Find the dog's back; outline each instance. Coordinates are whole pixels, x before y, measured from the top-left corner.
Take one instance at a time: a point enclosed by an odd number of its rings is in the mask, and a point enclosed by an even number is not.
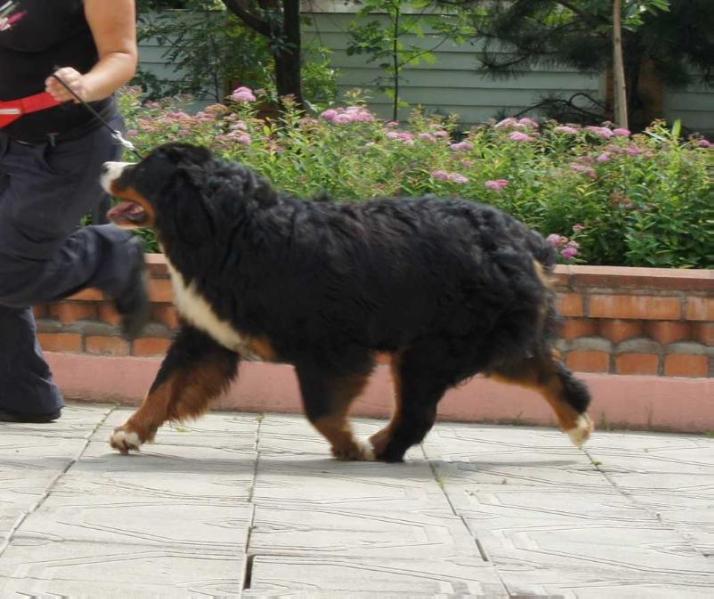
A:
[[[279,345],[279,350],[290,362],[304,355],[306,348],[327,354],[332,348],[354,345],[378,351],[396,352],[423,338],[437,338],[473,356],[471,369],[483,370],[542,351],[544,333],[553,331],[554,319],[544,320],[543,314],[553,315],[551,294],[545,283],[545,275],[552,269],[555,254],[542,237],[500,210],[473,202],[426,197],[419,199],[384,199],[353,205],[287,199],[259,210],[252,227],[273,232],[271,238],[261,235],[259,245],[243,238],[235,254],[242,256],[246,271],[239,264],[229,278],[240,287],[235,300],[247,313],[238,317],[238,328],[258,327]],[[256,323],[256,314],[263,313],[265,317]]]

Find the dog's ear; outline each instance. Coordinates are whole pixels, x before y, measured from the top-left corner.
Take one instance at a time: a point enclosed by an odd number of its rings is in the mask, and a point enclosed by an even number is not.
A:
[[[170,209],[174,215],[174,234],[184,242],[196,246],[202,245],[214,237],[216,230],[213,214],[210,204],[205,196],[200,173],[195,169],[179,169],[172,194],[170,200],[173,205]]]

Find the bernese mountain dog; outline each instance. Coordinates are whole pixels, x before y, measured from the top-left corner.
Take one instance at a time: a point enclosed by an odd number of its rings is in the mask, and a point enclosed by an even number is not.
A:
[[[432,197],[379,199],[348,203],[300,199],[278,190],[246,166],[216,158],[208,149],[177,143],[160,146],[137,164],[105,163],[102,178],[104,188],[122,201],[109,212],[116,225],[153,227],[165,255],[182,324],[141,407],[111,435],[111,446],[125,453],[152,439],[162,423],[196,417],[236,378],[240,360],[258,359],[294,365],[307,418],[329,442],[335,458],[400,462],[409,447],[420,442],[434,424],[438,403],[447,390],[478,373],[538,390],[552,407],[561,427],[579,447],[594,428],[586,412],[590,399],[586,386],[561,363],[553,347],[558,319],[548,278],[555,261],[554,251],[538,233],[496,208],[470,201]],[[354,437],[348,419],[349,406],[361,392],[375,366],[377,354],[389,353],[397,405],[390,422],[365,443]]]

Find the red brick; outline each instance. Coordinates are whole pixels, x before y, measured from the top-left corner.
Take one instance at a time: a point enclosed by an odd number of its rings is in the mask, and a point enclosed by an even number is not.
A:
[[[161,356],[165,355],[171,343],[171,339],[151,337],[141,338],[134,340],[132,348],[132,354],[136,356]]]
[[[606,352],[598,351],[570,351],[566,357],[566,363],[568,367],[575,371],[590,372],[609,372],[610,355]]]
[[[714,346],[714,323],[704,322],[693,323],[693,337],[700,342],[709,346]]]
[[[667,344],[690,338],[691,334],[691,327],[687,322],[681,321],[664,321],[652,321],[645,324],[645,332],[650,338],[666,345]]]
[[[576,293],[565,293],[561,294],[558,294],[558,309],[561,315],[566,316],[583,316],[584,312],[583,301],[583,296]]]
[[[156,302],[171,303],[173,300],[173,291],[171,283],[169,279],[151,279],[149,286],[149,294],[152,302]]]
[[[576,288],[589,287],[616,289],[635,289],[705,291],[714,291],[714,278],[709,271],[665,268],[572,265],[568,266],[558,265],[555,270],[557,274],[568,273],[568,284]]]
[[[97,316],[96,304],[89,302],[64,301],[50,306],[49,311],[50,315],[64,324],[70,324],[79,320],[95,320]]]
[[[95,354],[117,356],[124,356],[129,355],[129,343],[120,337],[96,336],[88,336],[85,340],[86,353]]]
[[[681,302],[679,298],[670,296],[609,295],[591,295],[589,306],[589,316],[600,318],[629,319],[664,320],[678,320],[681,316]]]
[[[631,353],[627,354],[621,354],[616,357],[616,372],[619,374],[657,374],[659,361],[659,356],[655,354],[646,354]]]
[[[89,288],[81,291],[75,294],[68,299],[75,301],[100,301],[105,299],[103,292],[97,289],[93,288]]]
[[[82,352],[82,337],[80,334],[66,333],[39,333],[38,336],[42,348],[47,351],[62,352]]]
[[[610,340],[616,344],[624,340],[637,337],[641,334],[642,328],[642,322],[635,320],[607,319],[600,321],[599,328],[600,335]]]
[[[155,278],[169,278],[168,270],[164,254],[158,254],[147,253],[145,256],[145,260],[147,267],[152,279]]]
[[[178,328],[179,324],[178,314],[175,308],[172,304],[156,304],[152,306],[152,320],[159,322],[172,329]]]
[[[597,326],[597,322],[593,320],[571,318],[565,320],[560,336],[565,339],[571,340],[580,337],[596,336]]]
[[[687,320],[710,321],[714,321],[714,298],[689,296],[687,303],[687,311],[686,316]]]
[[[708,358],[704,355],[678,354],[673,354],[665,356],[665,375],[675,377],[706,377],[708,374]]]
[[[108,324],[116,326],[120,324],[121,320],[120,316],[117,312],[112,303],[104,302],[98,305],[98,316],[99,320]]]

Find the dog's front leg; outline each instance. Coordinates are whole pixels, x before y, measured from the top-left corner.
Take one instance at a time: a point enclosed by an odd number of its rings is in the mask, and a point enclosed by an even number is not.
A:
[[[206,334],[188,325],[183,325],[172,344],[146,397],[137,411],[121,426],[115,429],[110,439],[111,446],[123,453],[138,449],[144,443],[153,439],[159,427],[167,421],[179,421],[197,417],[208,409],[209,402],[225,391],[237,373],[239,356],[219,344]]]

